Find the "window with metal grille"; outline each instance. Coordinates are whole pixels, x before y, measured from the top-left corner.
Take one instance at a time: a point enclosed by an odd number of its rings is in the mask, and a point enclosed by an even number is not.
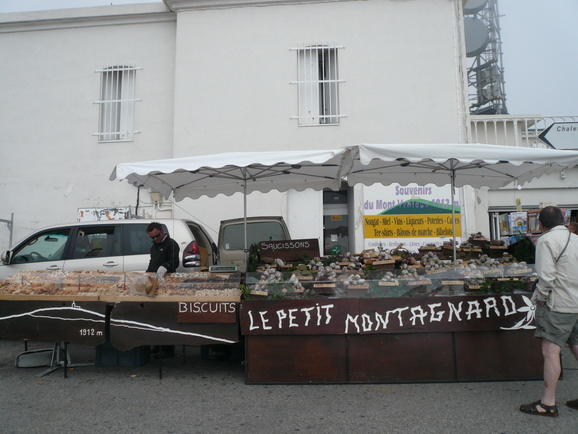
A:
[[[94,71],[101,74],[100,96],[100,100],[94,102],[100,105],[99,122],[99,128],[98,133],[92,134],[98,136],[99,141],[116,141],[133,140],[133,134],[141,131],[133,131],[134,102],[142,100],[134,98],[136,71],[143,68],[119,65],[115,66],[105,67],[101,70]]]
[[[297,63],[298,81],[291,83],[298,85],[298,95],[299,115],[291,118],[298,119],[300,125],[339,124],[339,119],[346,116],[339,113],[339,84],[345,80],[339,80],[338,67],[338,51],[342,46],[322,44],[313,44],[290,49],[297,52]]]

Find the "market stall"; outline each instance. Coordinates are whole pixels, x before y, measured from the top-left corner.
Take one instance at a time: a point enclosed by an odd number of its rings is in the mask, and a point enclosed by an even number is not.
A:
[[[529,293],[522,293],[532,282],[522,281],[520,272],[510,266],[504,271],[488,268],[487,272],[474,276],[460,272],[459,257],[477,258],[482,251],[476,246],[457,246],[452,197],[452,243],[443,247],[450,250],[450,262],[429,277],[430,267],[409,261],[399,265],[393,260],[373,256],[371,268],[395,267],[397,274],[377,276],[365,274],[370,268],[357,269],[349,259],[341,259],[340,274],[329,264],[312,271],[309,264],[268,264],[255,275],[248,274],[243,292],[247,299],[241,302],[241,332],[246,336],[247,378],[248,383],[313,382],[429,381],[478,380],[541,377],[541,357],[532,333],[533,308],[529,301]],[[536,177],[578,165],[578,154],[566,151],[471,144],[434,144],[364,145],[329,151],[220,154],[198,158],[152,161],[118,165],[111,175],[110,180],[127,179],[179,200],[207,195],[259,192],[335,188],[345,179],[350,185],[429,183],[453,187],[465,186],[498,188],[513,182],[520,185]],[[483,253],[491,259],[499,259],[506,246],[490,244]],[[384,314],[404,320],[404,327],[394,327],[392,318],[387,327],[371,328],[384,322]]]
[[[397,257],[399,252],[363,252],[330,262],[335,258],[316,258],[320,265],[269,262],[255,275],[247,275],[243,286],[239,275],[219,276],[208,273],[167,276],[165,280],[137,273],[56,273],[17,275],[1,285],[0,337],[52,340],[100,345],[107,342],[116,350],[128,351],[146,345],[199,345],[207,343],[229,344],[239,342],[239,305],[242,291],[247,299],[241,302],[241,333],[247,336],[247,382],[326,382],[435,381],[529,378],[540,377],[537,344],[532,338],[533,311],[527,291],[533,271],[502,256],[505,247],[488,241],[487,246],[446,244],[446,262],[434,264],[439,252],[421,252],[420,256]],[[574,152],[471,144],[423,146],[405,145],[357,145],[338,150],[221,154],[190,158],[117,165],[109,179],[127,179],[179,200],[207,195],[259,192],[333,188],[338,189],[344,179],[350,184],[431,183],[456,187],[466,185],[498,188],[512,182],[520,184],[546,173],[578,165],[578,155]],[[471,268],[473,260],[481,261],[485,255],[481,274]]]
[[[78,343],[97,347],[97,363],[106,366],[117,366],[118,354],[153,345],[182,345],[231,344],[239,341],[237,314],[240,299],[239,274],[214,274],[206,272],[167,275],[163,280],[150,273],[74,272],[51,272],[33,271],[17,273],[3,280],[0,285],[0,338]],[[142,361],[138,351],[134,351],[130,355]]]
[[[530,291],[535,278],[533,267],[502,253],[499,259],[482,253],[477,259],[461,260],[456,266],[442,248],[425,248],[418,254],[411,254],[401,248],[392,253],[368,250],[356,255],[346,254],[341,257],[314,258],[307,263],[289,262],[290,251],[284,251],[285,258],[262,263],[257,270],[246,274],[243,285],[239,273],[216,275],[211,273],[169,274],[162,280],[144,273],[60,272],[20,272],[3,281],[0,287],[0,337],[7,338],[80,343],[97,346],[99,360],[105,367],[116,352],[130,352],[151,345],[186,345],[231,344],[239,342],[241,333],[245,337],[247,383],[318,383],[493,380],[541,378],[541,360],[538,341],[532,338],[534,309],[530,301]]]
[[[246,370],[248,383],[321,383],[496,380],[541,378],[542,364],[538,341],[533,338],[534,307],[530,300],[532,286],[536,278],[532,265],[513,262],[507,254],[498,259],[482,254],[477,260],[463,261],[455,268],[451,259],[443,260],[442,248],[438,248],[439,257],[426,248],[419,254],[408,254],[404,257],[372,251],[340,258],[319,258],[306,264],[277,263],[273,266],[263,265],[259,271],[247,274],[247,299],[241,302],[240,322],[246,345]]]
[[[20,272],[0,281],[0,337],[16,339],[63,341],[91,345],[98,345],[104,342],[106,322],[106,303],[100,300],[97,292],[87,292],[89,284],[82,273],[68,274],[60,273]]]
[[[538,341],[533,338],[533,330],[515,327],[515,323],[526,320],[527,298],[522,295],[482,296],[340,300],[242,301],[241,306],[241,320],[242,332],[246,337],[246,370],[248,383],[317,383],[505,380],[541,378],[542,363]]]

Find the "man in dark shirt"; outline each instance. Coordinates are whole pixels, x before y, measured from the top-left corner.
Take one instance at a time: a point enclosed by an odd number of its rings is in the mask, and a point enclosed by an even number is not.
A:
[[[146,272],[155,272],[162,278],[168,272],[175,272],[179,265],[179,247],[177,242],[164,233],[163,225],[157,222],[153,222],[148,225],[146,230],[148,234],[153,241],[150,252],[150,261]]]
[[[177,242],[165,234],[163,227],[159,222],[153,222],[148,225],[146,231],[153,242],[150,251],[150,261],[146,272],[156,272],[158,277],[163,278],[167,272],[175,272],[179,265],[179,247]],[[151,352],[156,353],[160,352],[159,357],[172,357],[175,353],[175,349],[174,345],[164,345],[160,346],[153,346]]]

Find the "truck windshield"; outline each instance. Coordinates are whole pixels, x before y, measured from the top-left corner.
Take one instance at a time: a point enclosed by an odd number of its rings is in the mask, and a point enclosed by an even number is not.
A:
[[[286,237],[282,226],[276,222],[256,222],[247,224],[247,246],[251,246],[253,244],[261,241],[284,240]],[[242,222],[241,224],[228,225],[224,227],[223,241],[225,250],[242,250],[244,247],[244,226]]]

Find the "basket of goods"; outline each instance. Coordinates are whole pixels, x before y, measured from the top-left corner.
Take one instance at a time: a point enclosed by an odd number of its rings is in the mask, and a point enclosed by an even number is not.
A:
[[[404,248],[404,244],[402,243],[395,248],[390,251],[390,254],[395,261],[395,266],[399,268],[400,265],[403,260],[408,258],[412,258],[411,254],[408,250]]]
[[[341,257],[337,263],[337,265],[341,267],[342,273],[352,273],[356,274],[363,270],[363,259],[362,255],[358,255],[348,252]]]
[[[399,286],[399,282],[396,275],[392,272],[388,271],[380,278],[378,282],[378,286],[383,287],[388,287]]]
[[[344,263],[340,259],[333,256],[321,258],[317,257],[313,259],[308,262],[307,267],[314,275],[320,271],[328,268],[332,270],[336,274],[341,273],[343,268],[346,266],[340,264]]]
[[[301,298],[305,294],[309,292],[309,291],[305,289],[301,281],[297,277],[297,276],[293,274],[288,281],[284,283],[281,287],[281,296],[288,298]]]
[[[348,295],[355,297],[361,297],[365,295],[369,291],[370,287],[368,282],[359,274],[348,274],[342,281],[345,291]]]
[[[310,268],[305,264],[298,264],[293,272],[292,276],[295,276],[298,280],[303,281],[312,281],[313,279],[313,274]]]
[[[506,253],[508,249],[503,240],[492,240],[489,244],[485,244],[482,248],[482,252],[493,258],[498,258],[502,256],[505,251]]]
[[[472,257],[478,256],[482,251],[481,246],[476,245],[469,242],[470,241],[465,241],[460,244],[460,249],[463,254],[463,256]]]
[[[479,248],[487,244],[490,244],[490,240],[485,237],[481,232],[476,232],[478,233],[471,234],[468,240],[469,244],[470,244]]]
[[[478,271],[482,273],[486,277],[503,277],[505,272],[503,264],[496,259],[491,257],[486,254],[484,254],[477,258],[471,261],[471,265],[477,267]]]
[[[378,270],[393,269],[396,262],[392,255],[387,252],[383,251],[378,252],[372,249],[363,251],[362,254],[364,264],[364,268],[370,268]]]
[[[444,260],[440,259],[438,255],[431,251],[422,256],[420,263],[428,274],[435,273],[441,273],[446,271],[446,266],[450,265],[451,261]]]
[[[517,259],[513,255],[508,252],[504,251],[506,252],[503,252],[501,257],[497,258],[500,263],[505,264],[513,264],[517,262]],[[525,261],[521,261],[520,264],[524,263],[525,267],[523,268],[527,268],[527,264]]]
[[[482,288],[485,284],[487,280],[483,277],[467,276],[464,279],[464,289],[467,294],[477,294],[481,292]]]
[[[313,284],[313,288],[316,293],[322,295],[330,295],[335,294],[337,273],[335,271],[331,266],[323,266],[319,268]]]
[[[507,267],[506,271],[506,275],[519,276],[523,276],[530,275],[534,272],[533,271],[524,260],[520,262],[512,263]]]
[[[267,298],[269,295],[270,289],[272,289],[280,284],[283,278],[283,276],[281,272],[267,264],[264,268],[260,278],[258,282],[252,286],[249,293],[252,298]]]
[[[524,287],[521,289],[529,292],[533,292],[535,289],[535,285],[537,281],[537,276],[534,272],[533,274],[524,276],[519,279],[524,283]]]
[[[452,256],[454,252],[454,240],[447,240],[449,241],[444,241],[442,245],[442,253],[445,255]],[[456,240],[455,244],[455,248],[456,252],[461,252],[461,249]]]
[[[430,252],[441,252],[442,249],[441,246],[437,245],[433,243],[429,243],[427,244],[422,246],[418,248],[418,251],[423,254]]]
[[[432,281],[427,276],[419,274],[416,268],[403,262],[399,276],[400,282],[407,287],[407,292],[403,295],[408,296],[418,296],[429,295],[431,291]]]

